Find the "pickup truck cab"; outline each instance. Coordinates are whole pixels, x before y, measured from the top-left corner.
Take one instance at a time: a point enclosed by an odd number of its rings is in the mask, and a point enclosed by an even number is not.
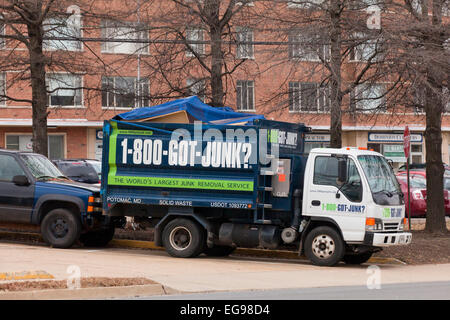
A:
[[[49,159],[42,155],[33,153],[7,150],[0,149],[0,222],[25,223],[40,225],[42,237],[51,246],[61,248],[69,248],[78,240],[87,246],[104,246],[112,239],[115,227],[112,218],[102,216],[99,188],[86,184],[74,182],[62,174],[60,170],[52,164]]]

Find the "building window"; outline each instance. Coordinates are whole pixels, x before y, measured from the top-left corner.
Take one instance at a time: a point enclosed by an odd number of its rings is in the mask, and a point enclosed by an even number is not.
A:
[[[196,41],[204,41],[204,30],[200,28],[188,28],[186,31],[186,38],[187,44],[188,50],[187,48],[186,55],[189,57],[193,57],[196,55],[194,54],[200,55],[204,55],[205,53],[205,44],[201,43],[190,43],[191,41],[195,42]]]
[[[385,84],[363,84],[358,86],[350,93],[350,100],[351,108],[356,111],[374,111],[377,109],[385,109],[385,101],[384,96],[386,92]]]
[[[292,1],[288,1],[287,6],[289,8],[307,9],[320,8],[324,0],[294,0]]]
[[[139,80],[135,77],[102,77],[102,107],[129,108],[136,108],[148,106],[149,102],[149,80],[145,78]]]
[[[301,31],[295,30],[290,32],[288,42],[289,40],[289,58],[301,61],[308,61],[317,62],[330,59],[330,45],[324,42],[327,41],[316,36],[310,37],[301,34]]]
[[[197,96],[200,100],[205,101],[206,96],[205,92],[206,88],[205,84],[205,80],[194,78],[188,78],[186,81],[187,88],[190,95],[192,95]]]
[[[253,38],[253,30],[249,28],[245,27],[238,27],[236,28],[237,52],[237,58],[240,59],[252,59],[254,55]]]
[[[330,104],[329,91],[328,87],[322,87],[317,83],[290,82],[289,85],[289,110],[292,112],[308,111],[311,112],[328,112]]]
[[[236,106],[238,111],[253,111],[255,110],[254,103],[254,81],[250,80],[239,80],[238,79],[236,88],[237,92],[236,94],[237,98],[237,102]]]
[[[350,61],[369,61],[369,60],[374,62],[382,60],[382,41],[379,39],[369,39],[367,35],[360,34],[356,34],[352,40],[354,44],[349,51],[349,57]]]
[[[5,38],[2,36],[5,36],[5,25],[1,23],[0,24],[0,49],[4,49],[5,47]]]
[[[82,106],[82,76],[78,75],[71,74],[57,73],[47,74],[47,84],[49,92],[49,106]]]
[[[24,151],[33,151],[32,139],[32,135],[26,135],[10,134],[6,133],[6,149]],[[62,134],[53,135],[48,135],[48,154],[50,159],[61,159],[65,158],[65,136]]]
[[[64,17],[55,17],[46,20],[43,25],[43,28],[45,33],[45,37],[54,38],[64,38],[69,40],[43,40],[43,46],[45,50],[54,50],[77,51],[81,51],[82,46],[80,41],[74,41],[73,39],[81,39],[81,26],[70,22],[71,20]]]
[[[5,106],[6,104],[6,73],[2,72],[0,72],[0,106]]]
[[[146,42],[148,42],[149,36],[148,32],[144,25],[136,23],[128,22],[102,21],[102,38],[107,41],[102,42],[102,52],[106,53],[123,54],[143,54],[148,53],[148,46]],[[136,43],[132,41],[136,39]],[[110,41],[112,40],[119,40],[117,41]]]

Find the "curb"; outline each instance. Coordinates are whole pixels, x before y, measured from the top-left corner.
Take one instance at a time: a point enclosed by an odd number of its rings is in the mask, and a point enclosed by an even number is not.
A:
[[[286,259],[290,260],[309,261],[301,256],[299,256],[297,251],[277,250],[255,249],[249,248],[237,248],[233,253],[233,255],[252,257],[271,258]],[[112,239],[108,245],[108,247],[119,248],[123,248],[144,249],[161,251],[165,248],[154,245],[156,244],[152,241],[132,240],[124,239]],[[5,232],[0,232],[0,236],[5,236],[9,238],[19,238],[25,236],[34,240],[43,241],[40,235],[41,234],[31,233]],[[366,263],[379,264],[390,264],[403,265],[406,263],[394,258],[373,257]]]
[[[181,294],[183,292],[158,284],[152,284],[150,285],[141,285],[121,287],[95,287],[91,288],[69,289],[38,290],[32,291],[8,292],[0,292],[0,300],[67,300],[90,299],[121,298],[141,296]]]

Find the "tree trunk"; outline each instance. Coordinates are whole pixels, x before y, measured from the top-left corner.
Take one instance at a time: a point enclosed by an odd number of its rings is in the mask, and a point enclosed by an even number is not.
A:
[[[444,172],[442,158],[442,140],[441,127],[443,107],[442,99],[433,91],[438,90],[438,86],[433,89],[427,87],[426,94],[426,126],[425,135],[426,157],[427,196],[426,202],[427,204],[426,224],[425,231],[436,233],[446,231],[443,176]],[[434,81],[429,82],[434,83]]]
[[[341,33],[339,4],[339,0],[331,0],[331,8],[330,12],[331,24],[330,35],[331,59],[330,63],[331,67],[330,94],[331,98],[330,99],[331,108],[330,113],[330,147],[335,148],[342,148],[342,114],[341,105],[342,101],[341,82],[341,66],[342,62],[341,57]]]
[[[46,76],[45,69],[45,57],[43,53],[43,31],[41,25],[28,25],[29,45],[30,65],[32,96],[32,112],[33,152],[48,156],[47,114],[47,107],[48,103],[47,94],[47,90],[45,80]]]
[[[211,70],[211,88],[212,98],[211,105],[215,107],[224,107],[224,92],[222,76],[223,62],[223,57],[221,41],[221,31],[213,27],[211,31],[211,57],[212,61]]]

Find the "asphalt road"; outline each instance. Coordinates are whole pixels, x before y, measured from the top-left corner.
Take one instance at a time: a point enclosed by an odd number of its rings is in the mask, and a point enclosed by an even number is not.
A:
[[[345,286],[314,288],[300,288],[288,289],[241,291],[235,291],[208,293],[174,295],[168,296],[161,296],[141,297],[136,299],[143,300],[222,300],[228,301],[233,300],[294,300],[450,300],[450,282],[426,282],[422,283],[402,283],[382,285],[379,289],[374,288],[369,290],[367,286]]]
[[[115,248],[93,249],[78,248],[70,249],[53,249],[45,246],[0,242],[0,273],[9,273],[38,272],[50,275],[57,280],[66,280],[74,276],[74,270],[78,270],[81,277],[146,277],[178,292],[201,294],[208,292],[229,291],[233,293],[215,293],[235,296],[236,292],[243,297],[251,291],[251,294],[268,294],[268,299],[280,295],[307,298],[309,293],[322,294],[336,299],[336,288],[347,287],[349,299],[373,295],[383,296],[383,292],[387,292],[383,298],[392,297],[404,286],[411,289],[411,294],[420,294],[412,292],[421,282],[425,293],[435,290],[427,287],[429,283],[446,283],[447,287],[438,285],[438,291],[447,291],[447,295],[438,295],[448,297],[450,277],[450,264],[426,265],[416,265],[412,266],[388,264],[352,266],[343,264],[330,268],[313,266],[309,262],[303,261],[248,258],[241,257],[213,258],[202,256],[192,259],[179,259],[171,257],[163,251],[119,249]],[[316,288],[326,288],[323,292]],[[390,290],[392,284],[395,291]],[[378,287],[382,289],[367,289]]]

